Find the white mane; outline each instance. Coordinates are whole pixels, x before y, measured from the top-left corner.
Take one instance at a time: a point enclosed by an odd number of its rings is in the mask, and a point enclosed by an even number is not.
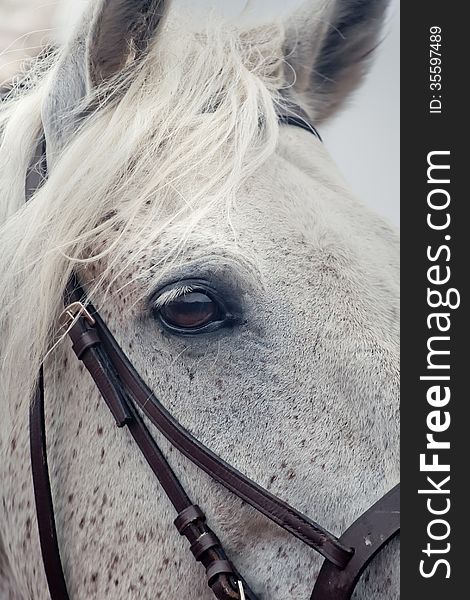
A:
[[[79,263],[83,266],[107,257],[107,274],[119,272],[148,250],[168,228],[177,227],[181,247],[187,235],[215,202],[225,201],[229,207],[241,182],[271,155],[276,145],[278,130],[275,106],[277,100],[275,78],[279,70],[271,58],[280,47],[280,29],[264,31],[265,38],[250,44],[250,40],[220,29],[204,36],[166,29],[144,59],[119,81],[114,81],[86,102],[93,107],[104,97],[112,99],[89,116],[50,172],[48,179],[25,207],[24,180],[37,144],[41,123],[41,105],[56,63],[32,90],[6,101],[0,111],[0,133],[3,139],[0,151],[0,311],[2,386],[22,398],[29,398],[40,364],[57,335],[56,319],[61,309],[63,288],[72,270]],[[168,248],[168,256],[174,255],[178,248]]]

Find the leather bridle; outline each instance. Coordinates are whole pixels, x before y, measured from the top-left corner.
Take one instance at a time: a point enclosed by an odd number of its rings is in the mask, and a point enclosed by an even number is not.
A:
[[[361,575],[377,553],[399,532],[399,484],[363,514],[338,538],[304,515],[254,482],[217,456],[195,438],[174,419],[143,381],[86,295],[76,275],[72,275],[67,285],[64,296],[65,307],[61,320],[72,342],[72,348],[90,374],[119,427],[127,428],[175,509],[177,516],[174,523],[179,533],[187,538],[193,557],[204,565],[208,584],[217,600],[259,600],[228,558],[220,541],[207,523],[203,511],[191,501],[145,424],[144,418],[148,419],[175,448],[224,487],[322,555],[325,559],[312,592],[311,600],[350,600]],[[69,600],[58,544],[48,467],[44,407],[44,383],[42,367],[30,409],[30,438],[32,471],[40,544],[51,600]],[[30,198],[47,177],[45,142],[43,136],[26,179],[26,200]],[[321,138],[300,108],[290,106],[278,114],[280,122],[303,128]]]

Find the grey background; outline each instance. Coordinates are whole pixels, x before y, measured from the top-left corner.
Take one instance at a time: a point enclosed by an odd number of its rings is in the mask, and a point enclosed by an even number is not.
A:
[[[379,46],[372,68],[363,85],[350,100],[348,108],[330,123],[322,128],[321,134],[326,144],[357,197],[381,213],[389,223],[399,226],[399,202],[400,166],[399,162],[400,126],[400,0],[392,0],[387,21],[383,33],[383,43]]]

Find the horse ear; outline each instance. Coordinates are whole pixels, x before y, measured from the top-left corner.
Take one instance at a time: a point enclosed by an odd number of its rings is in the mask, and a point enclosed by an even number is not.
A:
[[[341,107],[345,100],[361,81],[367,70],[373,51],[378,44],[388,0],[340,0],[324,3],[321,9],[318,0],[310,0],[287,22],[287,29],[285,53],[287,66],[286,77],[288,82],[292,81],[292,71],[295,71],[295,83],[288,92],[297,103],[308,108],[317,122],[321,121],[329,117]]]
[[[98,85],[120,71],[129,61],[134,59],[144,52],[153,36],[163,14],[164,0],[104,0],[96,10],[91,25],[87,46],[89,75],[92,85]]]
[[[42,117],[47,146],[48,160],[50,164],[76,128],[77,120],[77,110],[93,89],[115,76],[130,62],[139,58],[145,51],[153,37],[162,18],[166,2],[162,0],[100,0],[96,2],[90,2],[73,35],[62,51],[62,55],[53,72],[43,104]]]

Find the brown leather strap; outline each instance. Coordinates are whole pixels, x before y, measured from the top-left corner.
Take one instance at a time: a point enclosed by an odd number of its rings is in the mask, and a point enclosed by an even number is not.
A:
[[[313,124],[307,112],[297,105],[286,100],[284,100],[283,104],[278,107],[278,119],[280,123],[297,127],[303,129],[317,137],[319,141],[323,141],[318,131]]]
[[[115,419],[117,426],[122,427],[131,422],[132,418],[125,393],[121,386],[120,382],[102,347],[100,337],[97,330],[89,321],[86,316],[77,320],[70,335],[74,352],[88,370]]]
[[[126,425],[140,450],[179,515],[177,519],[182,534],[189,540],[191,550],[196,560],[202,563],[206,569],[208,584],[211,588],[217,587],[216,597],[220,600],[228,600],[237,598],[235,572],[233,567],[227,559],[219,540],[207,525],[203,511],[193,509],[193,505],[147,428],[142,418],[127,395],[126,391],[116,373],[114,367],[102,345],[99,331],[90,319],[84,314],[76,319],[69,332],[73,349],[88,370],[114,417],[119,427]],[[251,598],[256,599],[253,593]]]
[[[354,547],[354,555],[344,569],[339,569],[329,561],[325,561],[321,569],[310,600],[349,600],[352,595],[361,575],[372,560],[400,531],[400,485],[398,484],[355,521],[340,538],[343,543]]]
[[[30,404],[30,447],[32,472],[40,545],[47,582],[52,600],[68,600],[69,598],[65,581],[57,538],[51,489],[48,469],[44,406],[44,390],[43,371],[41,367],[37,383],[36,392]]]
[[[194,507],[151,435],[140,416],[131,403],[126,406],[127,417],[125,423],[143,455],[179,514],[176,520],[179,524],[181,534],[187,537],[196,560],[202,563],[206,570],[208,583],[218,600],[239,600],[237,582],[239,577],[235,569],[228,560],[219,540],[207,525],[205,516],[200,509]],[[31,404],[30,421],[31,455],[35,498],[40,541],[43,560],[51,598],[53,600],[68,600],[68,597],[57,538],[49,474],[47,464],[44,410],[44,387],[41,368],[36,395]],[[93,364],[100,362],[101,358],[94,343],[81,353],[82,360],[92,367],[90,372],[94,378],[102,379],[108,377],[106,364]],[[110,394],[106,402],[114,414],[113,403],[115,399],[112,385],[107,386],[100,380],[100,390],[103,396]],[[248,600],[258,600],[245,581],[246,596]],[[83,321],[80,328],[88,326]]]
[[[36,384],[36,390],[30,404],[30,450],[33,485],[40,545],[46,577],[50,594],[52,600],[69,600],[61,559],[57,536],[47,457],[47,447],[45,421],[44,396],[44,379],[43,370],[41,366]],[[47,170],[45,136],[42,134],[36,147],[32,162],[26,174],[25,187],[25,197],[26,203],[42,184],[46,178]]]

